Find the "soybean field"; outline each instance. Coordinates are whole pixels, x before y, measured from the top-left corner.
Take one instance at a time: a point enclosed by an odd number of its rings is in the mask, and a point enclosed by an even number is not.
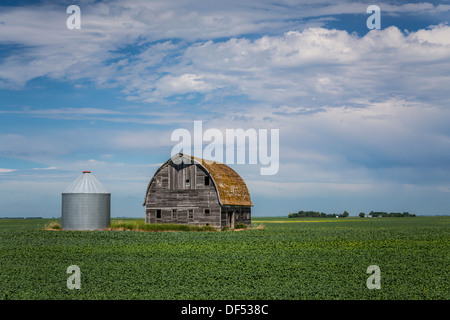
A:
[[[0,219],[0,299],[24,300],[131,299],[136,300],[223,299],[270,300],[343,300],[450,300],[450,250],[450,216],[434,217],[392,218],[361,218],[351,217],[342,219],[298,218],[254,218],[253,223],[264,228],[235,231],[180,231],[158,232],[122,231],[76,231],[44,230],[45,226],[57,220],[45,219]],[[80,289],[69,288],[68,280],[71,275],[67,270],[69,266],[78,266],[80,273]],[[367,272],[369,266],[379,267],[378,281],[379,288],[368,288],[373,274]]]

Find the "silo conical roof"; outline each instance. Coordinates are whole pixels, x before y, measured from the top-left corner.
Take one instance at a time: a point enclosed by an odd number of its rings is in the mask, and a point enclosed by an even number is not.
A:
[[[65,189],[64,193],[90,193],[107,194],[109,193],[103,185],[92,175],[90,171],[83,171],[83,174],[81,175]]]

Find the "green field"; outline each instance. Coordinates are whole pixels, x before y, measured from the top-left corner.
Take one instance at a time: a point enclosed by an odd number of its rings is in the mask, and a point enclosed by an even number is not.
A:
[[[44,231],[44,226],[54,220],[14,220],[0,219],[0,299],[223,299],[289,299],[298,300],[321,299],[408,299],[450,299],[449,271],[450,217],[322,219],[318,218],[254,218],[254,223],[263,224],[265,229],[237,231],[154,232],[118,231]],[[369,265],[377,265],[381,271],[381,288],[369,290],[365,284],[369,276],[365,271]],[[68,289],[66,284],[69,276],[66,271],[70,265],[78,265],[81,271],[81,289]]]

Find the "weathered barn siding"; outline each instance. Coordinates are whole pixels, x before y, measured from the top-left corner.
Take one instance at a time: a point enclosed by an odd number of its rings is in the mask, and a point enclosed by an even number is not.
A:
[[[216,227],[226,227],[234,228],[237,223],[251,224],[251,208],[252,204],[248,190],[244,181],[232,168],[220,163],[206,163],[201,159],[179,154],[173,157],[159,168],[149,183],[144,204],[146,208],[146,223],[175,223],[201,225],[210,225]],[[189,163],[177,164],[180,156]]]
[[[221,210],[216,191],[211,179],[209,185],[205,185],[205,177],[209,176],[199,164],[192,164],[188,165],[184,164],[176,165],[172,163],[158,172],[153,180],[147,197],[146,222],[151,223],[179,223],[188,224],[220,226]],[[157,210],[161,210],[161,218],[157,218]],[[189,210],[191,210],[192,218],[189,217]],[[176,210],[176,217],[174,217],[173,210]]]

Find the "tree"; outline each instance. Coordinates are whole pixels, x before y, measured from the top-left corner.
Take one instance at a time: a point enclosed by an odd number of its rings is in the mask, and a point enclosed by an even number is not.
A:
[[[349,215],[350,214],[346,211],[344,211],[343,216],[344,217],[348,217]]]
[[[359,215],[359,217],[364,218],[365,217],[365,213],[364,212],[360,212]]]

